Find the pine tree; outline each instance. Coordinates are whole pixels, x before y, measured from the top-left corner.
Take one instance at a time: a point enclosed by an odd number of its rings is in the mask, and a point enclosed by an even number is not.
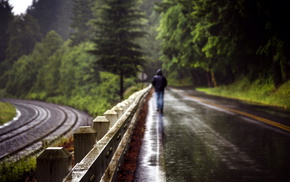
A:
[[[141,22],[144,16],[138,6],[138,0],[106,0],[104,6],[102,6],[99,20],[96,23],[96,29],[94,42],[95,44],[95,49],[90,52],[96,55],[96,60],[94,66],[95,69],[100,69],[119,75],[120,79],[120,94],[121,100],[123,97],[124,86],[123,82],[124,78],[125,77],[135,76],[138,70],[138,68],[144,64],[143,54],[141,48],[141,46],[136,43],[137,39],[142,37],[146,34],[142,29],[143,25]]]
[[[12,11],[13,7],[12,8],[8,1],[9,0],[0,0],[0,63],[4,61],[5,57],[5,52],[8,46],[9,36],[8,29],[10,22],[14,21],[13,20],[13,15]]]
[[[65,40],[69,38],[72,13],[72,0],[60,0],[62,1],[56,0],[33,0],[32,5],[28,8],[27,13],[28,14],[34,17],[38,21],[42,35],[45,36],[49,31],[54,30]]]
[[[72,21],[71,25],[70,25],[73,30],[73,34],[72,32],[70,36],[71,41],[70,45],[73,46],[77,45],[83,42],[90,40],[92,37],[93,31],[89,23],[90,20],[93,19],[92,6],[92,0],[73,0],[73,14]]]
[[[6,50],[6,59],[10,61],[11,63],[9,64],[11,64],[23,55],[27,55],[31,53],[33,50],[36,43],[41,40],[42,37],[40,32],[38,23],[36,19],[35,20],[32,16],[25,14],[27,15],[22,15],[16,16],[15,15],[14,20],[10,25],[8,30],[9,32],[9,39],[8,46]]]

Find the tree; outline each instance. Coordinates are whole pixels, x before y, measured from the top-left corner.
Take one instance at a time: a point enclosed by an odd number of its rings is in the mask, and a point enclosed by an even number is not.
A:
[[[145,2],[144,0],[141,6],[141,8],[145,13],[147,17],[148,17],[152,15],[154,11],[154,7],[156,3],[159,3],[163,0],[146,0]]]
[[[72,21],[71,25],[70,25],[73,30],[73,31],[70,36],[71,41],[70,45],[73,46],[77,45],[81,43],[89,40],[92,39],[93,30],[89,23],[92,18],[93,20],[93,16],[92,9],[93,1],[91,0],[73,0],[73,14]]]
[[[272,78],[276,87],[290,79],[290,60],[289,48],[290,42],[289,27],[285,27],[285,22],[288,22],[290,18],[286,2],[281,0],[277,1],[269,0],[239,0],[235,1],[223,0],[166,0],[159,4],[159,8],[161,13],[161,18],[159,30],[159,36],[162,41],[163,56],[162,57],[166,67],[192,67],[201,68],[207,71],[212,78],[212,82],[222,80],[227,83],[234,81],[234,78],[246,75],[252,80],[260,78]],[[219,74],[219,79],[214,77]]]
[[[141,71],[147,74],[147,79],[143,81],[151,81],[151,78],[156,74],[156,70],[161,67],[162,63],[159,58],[160,58],[162,50],[161,49],[160,42],[161,41],[156,39],[157,35],[157,30],[156,30],[159,24],[159,14],[154,9],[155,3],[160,2],[163,0],[147,0],[142,2],[141,9],[144,13],[145,11],[146,25],[142,29],[146,32],[146,36],[138,40],[138,44],[141,45],[142,49],[144,53],[144,59],[146,59],[146,62]]]
[[[10,24],[9,29],[9,43],[6,52],[7,56],[6,57],[10,63],[11,64],[23,55],[27,55],[31,53],[33,50],[36,43],[39,42],[42,36],[41,36],[38,23],[32,16],[28,15],[20,15],[15,17],[13,22]]]
[[[273,80],[276,88],[282,84],[290,79],[290,56],[289,52],[290,40],[290,34],[289,36],[290,27],[285,25],[290,19],[289,9],[286,1],[280,0],[279,1],[265,0],[266,1],[257,2],[257,10],[259,14],[260,21],[263,22],[264,33],[263,35],[264,37],[263,42],[260,46],[258,53],[264,56],[269,57],[272,64],[272,68]]]
[[[0,0],[0,38],[0,63],[2,63],[5,59],[6,52],[5,54],[5,52],[8,46],[9,36],[8,28],[11,21],[12,23],[13,19],[13,15],[12,11],[13,7],[12,8],[8,1],[9,0]]]
[[[37,79],[45,74],[39,75],[39,72],[44,70],[43,69],[46,65],[50,64],[50,57],[63,45],[63,41],[59,35],[54,31],[50,31],[42,40],[42,41],[36,44],[32,54],[23,56],[18,59],[13,65],[11,69],[5,73],[5,78],[1,78],[6,81],[6,92],[12,95],[16,96],[20,96],[29,92],[32,88],[35,83],[36,83]],[[42,83],[37,86],[41,87],[45,85],[45,83]],[[56,71],[54,69],[49,71]]]
[[[109,72],[119,75],[120,81],[120,92],[119,94],[121,99],[123,98],[124,86],[123,82],[125,77],[135,76],[138,70],[138,68],[144,64],[143,54],[141,50],[141,46],[134,42],[145,35],[145,32],[141,29],[143,25],[141,21],[144,17],[141,11],[138,7],[138,0],[111,0],[109,1],[105,1],[105,5],[100,8],[101,10],[100,16],[96,24],[96,29],[95,36],[94,40],[95,46],[94,50],[90,51],[92,53],[96,56],[96,60],[94,64],[94,69],[102,69]]]
[[[72,0],[61,0],[63,1],[55,0],[33,0],[33,1],[32,5],[28,8],[27,13],[27,14],[31,15],[36,19],[38,20],[40,28],[42,35],[45,35],[52,30],[56,31],[65,40],[69,38],[72,12]]]
[[[158,10],[161,14],[160,24],[158,28],[159,33],[158,38],[162,41],[161,44],[163,52],[161,59],[164,63],[163,67],[171,72],[177,72],[177,79],[180,80],[187,77],[192,77],[192,83],[196,83],[205,84],[202,80],[203,77],[197,78],[196,75],[200,75],[200,68],[204,69],[208,69],[207,62],[204,58],[204,54],[201,50],[205,43],[205,33],[204,29],[197,33],[193,32],[194,28],[192,27],[200,26],[189,16],[192,9],[192,2],[188,1],[186,5],[184,4],[178,3],[175,1],[166,1],[158,4]]]

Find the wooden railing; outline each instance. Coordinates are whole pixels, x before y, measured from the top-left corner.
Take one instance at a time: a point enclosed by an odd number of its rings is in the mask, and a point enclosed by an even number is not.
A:
[[[131,95],[128,99],[118,104],[111,109],[105,112],[103,116],[96,117],[92,123],[92,126],[84,126],[79,128],[74,134],[74,155],[76,164],[72,169],[72,156],[62,148],[56,147],[48,147],[37,159],[37,181],[45,182],[48,181],[55,182],[59,181],[72,182],[115,181],[117,176],[117,173],[122,163],[130,142],[133,130],[136,125],[137,116],[141,107],[145,101],[147,96],[151,89],[151,86],[148,87]]]

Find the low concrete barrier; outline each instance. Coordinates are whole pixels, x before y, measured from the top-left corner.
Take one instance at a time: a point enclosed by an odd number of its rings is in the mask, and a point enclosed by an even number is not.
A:
[[[81,182],[110,181],[115,181],[117,177],[117,173],[124,159],[124,155],[127,151],[136,122],[140,107],[145,101],[146,97],[151,90],[151,86],[148,87],[131,95],[128,99],[114,106],[111,110],[106,111],[103,116],[99,116],[94,119],[90,128],[80,128],[75,132],[74,137],[75,149],[74,153],[77,158],[75,161],[77,163],[69,173],[63,176],[64,173],[55,176],[62,176],[63,181],[64,182]],[[45,168],[45,166],[37,165],[37,173],[41,170],[41,175],[37,175],[37,181],[41,181],[48,176],[53,176],[56,174],[51,174],[51,170]],[[54,182],[62,181],[58,179],[49,179]],[[44,170],[48,170],[46,175]],[[57,173],[57,169],[52,171]],[[87,149],[89,152],[85,154]],[[67,162],[63,165],[68,165]],[[66,166],[65,169],[70,167]],[[92,142],[93,139],[96,142]]]

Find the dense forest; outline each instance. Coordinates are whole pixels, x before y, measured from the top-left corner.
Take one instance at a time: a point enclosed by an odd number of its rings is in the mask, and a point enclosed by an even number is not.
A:
[[[106,19],[104,13],[110,5],[106,4],[106,1],[86,0],[70,0],[60,1],[42,0],[34,1],[24,14],[15,16],[12,12],[13,7],[10,5],[8,0],[0,0],[0,21],[1,25],[0,29],[1,33],[0,40],[0,96],[42,100],[72,106],[88,112],[93,115],[101,114],[109,107],[120,99],[119,95],[120,91],[119,86],[119,75],[113,71],[103,69],[107,65],[100,66],[95,63],[99,55],[93,54],[98,44],[101,40],[108,29],[101,34],[97,24]],[[146,71],[149,74],[153,75],[156,69],[161,66],[161,62],[157,61],[161,51],[160,47],[156,45],[155,39],[157,34],[156,29],[158,22],[158,14],[152,10],[156,1],[148,1],[143,4],[142,1],[132,0],[124,6],[117,6],[122,11],[132,11],[131,7],[135,7],[140,16],[133,17],[136,25],[140,24],[139,28],[143,35],[137,36],[136,40],[131,37],[136,35],[129,29],[123,27],[122,33],[127,32],[131,33],[127,37],[128,45],[136,45],[130,48],[136,50],[136,46],[140,49],[139,66],[127,67],[135,63],[133,59],[127,66],[126,74],[132,67],[134,70],[124,77],[122,94],[129,90],[134,91],[134,87],[138,81],[137,74],[142,71]],[[124,1],[115,0],[114,3],[119,4]],[[109,62],[106,64],[110,67],[114,62]],[[98,42],[96,34],[100,37]],[[115,52],[113,49],[108,52]],[[129,56],[124,58],[128,60]],[[136,59],[136,56],[130,56]],[[133,26],[134,22],[129,25]]]
[[[277,0],[238,0],[234,1],[224,0],[129,0],[125,2],[118,0],[107,1],[103,0],[34,0],[32,4],[24,14],[15,16],[12,12],[13,7],[9,4],[9,0],[0,0],[0,96],[43,100],[72,106],[87,111],[93,115],[100,114],[112,104],[119,100],[123,93],[138,82],[137,74],[142,71],[146,73],[149,81],[157,69],[162,66],[171,84],[207,85],[211,87],[229,84],[246,76],[251,81],[260,80],[272,83],[277,88],[290,80],[290,57],[289,50],[290,38],[288,22],[290,15],[287,11],[287,1]]]
[[[280,0],[276,1],[270,0],[238,0],[234,1],[224,0],[165,0],[158,5],[158,10],[161,14],[160,26],[158,27],[159,37],[162,41],[162,46],[163,54],[161,59],[167,69],[176,72],[177,70],[180,77],[188,77],[184,73],[189,72],[197,83],[202,83],[205,79],[210,86],[216,86],[222,84],[228,84],[242,77],[246,76],[251,80],[260,79],[273,81],[276,88],[290,79],[290,56],[289,48],[290,40],[289,27],[287,23],[290,19],[287,2]]]

